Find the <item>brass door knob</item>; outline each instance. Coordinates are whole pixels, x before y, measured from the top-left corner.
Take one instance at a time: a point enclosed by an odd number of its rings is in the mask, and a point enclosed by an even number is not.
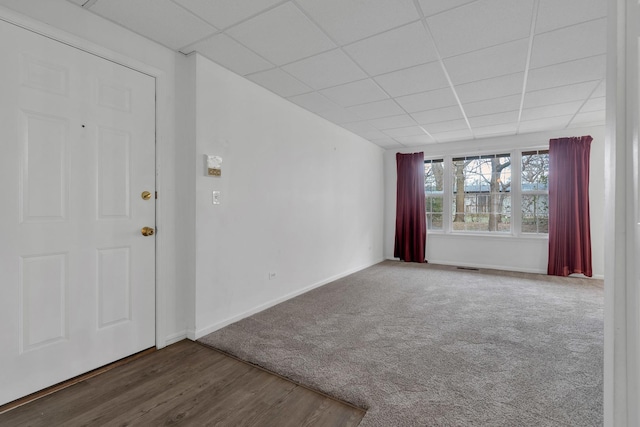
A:
[[[144,226],[141,230],[141,234],[144,236],[153,236],[155,232],[154,228]]]
[[[143,191],[141,194],[141,198],[144,200],[149,200],[151,197],[151,193],[148,191]]]

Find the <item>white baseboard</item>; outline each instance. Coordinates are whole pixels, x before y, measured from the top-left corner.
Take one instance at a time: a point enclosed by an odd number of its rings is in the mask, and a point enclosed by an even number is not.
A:
[[[185,331],[182,331],[171,334],[165,337],[165,346],[167,346],[173,344],[182,340],[188,337],[186,329]]]
[[[301,289],[272,300],[246,311],[204,328],[198,329],[194,331],[187,331],[187,337],[193,340],[198,339],[206,335],[245,318],[269,308],[290,299],[314,289],[354,273],[365,269],[384,260],[381,258],[372,263],[357,267],[334,276],[328,278]]]

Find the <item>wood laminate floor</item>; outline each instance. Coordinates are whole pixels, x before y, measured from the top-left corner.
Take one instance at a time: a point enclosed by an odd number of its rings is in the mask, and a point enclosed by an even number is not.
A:
[[[162,426],[167,425],[222,426],[358,426],[365,412],[290,382],[282,378],[196,343],[186,340],[155,352],[0,415],[0,426]]]

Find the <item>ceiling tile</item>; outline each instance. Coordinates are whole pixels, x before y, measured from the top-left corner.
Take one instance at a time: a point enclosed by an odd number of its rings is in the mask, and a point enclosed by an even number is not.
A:
[[[480,101],[465,103],[463,105],[464,110],[467,117],[473,117],[483,115],[519,110],[521,101],[521,95],[513,95],[492,99]]]
[[[367,121],[357,121],[359,122],[354,122],[342,124],[341,126],[348,130],[349,130],[355,133],[360,133],[377,131],[379,130],[375,128]]]
[[[469,128],[466,121],[463,119],[454,120],[435,123],[422,126],[431,134],[436,134],[444,132],[464,130]]]
[[[294,4],[288,2],[240,24],[227,31],[229,35],[275,64],[280,65],[295,61],[335,47],[334,43],[301,12]]]
[[[530,91],[555,87],[601,79],[605,77],[606,59],[606,55],[598,55],[600,56],[591,57],[535,69],[529,71],[527,86],[527,90]]]
[[[579,125],[582,126],[586,126],[590,125],[592,126],[599,125],[603,125],[605,122],[606,110],[600,110],[598,111],[582,112],[576,115],[571,122],[570,125],[575,126]]]
[[[530,30],[533,8],[533,0],[479,0],[426,19],[441,54],[444,58],[528,37]]]
[[[419,19],[419,15],[412,0],[395,0],[391,2],[387,0],[296,0],[299,5],[325,30],[341,45],[346,44]]]
[[[224,34],[217,34],[202,41],[182,49],[181,51],[186,54],[197,51],[206,57],[238,74],[243,75],[272,68],[273,65],[250,50],[241,45],[234,40]]]
[[[549,65],[606,53],[606,44],[607,40],[606,31],[606,18],[596,20],[584,23],[541,34],[534,37],[533,45],[530,64],[530,68],[539,68]]]
[[[473,136],[470,130],[466,129],[467,130],[459,130],[439,133],[437,134],[431,134],[437,142],[444,142],[458,140],[469,140],[473,138]]]
[[[387,135],[378,130],[375,130],[371,131],[353,132],[360,136],[368,140],[375,139],[380,139],[387,138]]]
[[[460,119],[464,118],[459,106],[455,105],[455,106],[439,108],[427,111],[423,111],[410,114],[414,119],[418,123],[422,125],[426,125],[430,123],[434,123],[451,120]]]
[[[594,89],[598,81],[587,82],[534,91],[527,92],[524,101],[524,108],[531,108],[541,106],[581,100],[587,99]]]
[[[316,113],[331,110],[335,110],[340,108],[340,107],[323,96],[316,92],[306,94],[298,95],[292,97],[286,98],[296,104],[304,108]]]
[[[218,28],[223,29],[228,27],[254,15],[282,1],[280,0],[217,0],[213,1],[193,0],[172,0],[190,10],[195,14]]]
[[[416,66],[375,77],[375,80],[393,97],[405,95],[447,87],[449,85],[445,75],[439,62],[432,62],[432,63]]]
[[[389,149],[390,148],[401,148],[402,144],[391,138],[387,137],[386,138],[378,139],[371,139],[370,141],[375,144],[383,148]]]
[[[468,83],[456,86],[457,93],[463,106],[467,103],[503,97],[510,95],[514,95],[522,93],[522,89],[524,77],[524,73],[516,73],[510,75],[487,79],[475,82]]]
[[[417,135],[413,136],[401,137],[396,138],[396,140],[406,146],[416,146],[434,143],[435,141],[430,135],[425,134],[423,135]]]
[[[68,0],[78,5],[82,5],[88,1],[86,0]]]
[[[592,98],[588,100],[580,110],[581,113],[595,111],[600,111],[606,109],[606,97],[598,97],[596,98]]]
[[[558,116],[574,114],[577,112],[582,105],[582,101],[571,102],[524,109],[522,111],[521,120],[526,121]]]
[[[366,39],[345,47],[345,51],[368,73],[373,76],[437,60],[438,58],[432,41],[421,22],[416,22]]]
[[[135,32],[158,42],[172,49],[177,50],[189,44],[213,34],[218,30],[169,0],[138,0],[133,2],[129,0],[111,0],[97,2],[91,7],[91,11],[128,28]]]
[[[419,0],[419,3],[423,12],[425,16],[429,16],[434,15],[459,6],[476,1],[474,0]]]
[[[500,113],[477,116],[469,118],[470,123],[475,133],[475,128],[480,127],[492,126],[497,125],[503,125],[509,123],[517,123],[519,111],[517,110],[513,111]]]
[[[371,119],[402,114],[405,112],[392,100],[388,99],[388,100],[379,101],[350,107],[347,110],[358,115],[364,119]]]
[[[366,74],[346,55],[339,49],[335,49],[302,60],[285,66],[284,65],[283,69],[303,82],[316,89],[320,89],[366,78]]]
[[[273,69],[253,74],[246,77],[249,79],[262,86],[283,97],[289,97],[305,93],[312,92],[312,89],[280,69],[276,68]]]
[[[587,21],[607,16],[607,0],[540,0],[535,31],[539,33],[548,31],[578,23]]]
[[[409,136],[421,135],[425,135],[424,131],[421,127],[417,126],[410,126],[408,127],[389,129],[385,130],[384,133],[393,138]]]
[[[412,126],[415,126],[416,124],[415,120],[410,116],[405,114],[406,115],[402,115],[380,118],[374,119],[370,119],[369,122],[371,125],[380,130],[383,130],[397,128]]]
[[[453,92],[448,86],[446,88],[399,97],[395,99],[407,112],[411,113],[435,109],[444,107],[448,107],[457,105],[457,101]]]
[[[328,98],[340,105],[346,107],[386,99],[388,98],[387,94],[371,79],[366,79],[350,83],[326,89],[319,91]]]
[[[523,39],[516,41],[507,43],[449,58],[443,61],[451,79],[454,84],[459,84],[525,71],[528,49],[528,39]]]
[[[606,80],[602,80],[596,89],[592,94],[591,96],[594,97],[602,97],[606,96]]]
[[[517,123],[508,123],[510,124],[505,124],[474,128],[473,127],[473,132],[476,137],[484,137],[504,135],[515,135],[517,128]]]
[[[316,113],[320,116],[334,123],[338,124],[359,121],[363,119],[356,114],[342,108],[338,109],[328,110]]]
[[[565,128],[571,119],[572,119],[573,115],[564,115],[566,116],[550,117],[527,121],[520,122],[519,127],[518,133],[523,133],[540,131],[561,129]]]

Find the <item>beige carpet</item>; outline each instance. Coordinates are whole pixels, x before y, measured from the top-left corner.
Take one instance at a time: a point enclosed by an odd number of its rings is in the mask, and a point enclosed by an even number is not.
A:
[[[320,391],[368,409],[361,426],[602,426],[603,342],[603,287],[601,281],[486,271],[476,272],[436,266],[386,261],[377,265],[292,299],[204,337],[200,341]]]

